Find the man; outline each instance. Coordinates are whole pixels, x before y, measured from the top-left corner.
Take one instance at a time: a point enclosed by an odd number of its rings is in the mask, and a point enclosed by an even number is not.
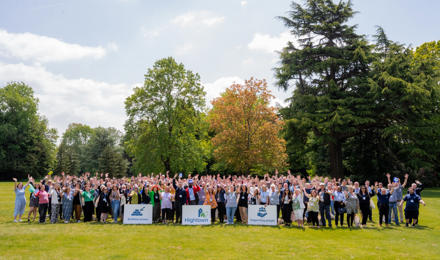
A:
[[[343,222],[345,209],[345,200],[346,198],[344,192],[342,192],[342,188],[341,186],[337,186],[336,191],[334,191],[333,195],[334,195],[335,215],[335,222],[336,228],[338,225],[338,221],[340,216],[340,221],[341,227],[343,226]]]
[[[182,183],[180,179],[179,180],[176,185],[176,176],[178,175],[175,175],[173,179],[173,186],[175,190],[175,198],[176,218],[176,223],[182,223],[182,206],[187,203],[187,195],[185,190],[182,186]]]
[[[398,177],[394,177],[393,180],[392,187],[393,185],[393,193],[390,198],[390,204],[389,221],[390,224],[391,220],[391,213],[395,213],[395,219],[398,219],[396,212],[398,210],[400,217],[400,223],[403,223],[403,208],[401,205],[401,203],[403,195],[403,188],[406,186],[409,174],[405,174],[405,179],[403,184],[400,183],[400,179]],[[388,183],[391,184],[391,180],[390,178],[391,176],[388,172],[387,175]],[[394,208],[397,206],[396,210]]]
[[[321,218],[321,224],[324,228],[326,225],[326,218],[328,222],[328,226],[331,228],[332,226],[330,212],[331,202],[330,193],[326,190],[325,185],[325,183],[320,183],[320,187],[318,191],[319,197],[319,207]]]
[[[197,192],[199,192],[201,190],[199,186],[198,185],[194,186],[192,185],[194,184],[192,179],[189,179],[188,182],[188,188],[186,188],[186,192],[187,202],[188,205],[197,205]]]
[[[403,205],[403,202],[406,201],[405,214],[406,224],[407,228],[412,221],[412,226],[414,226],[418,224],[419,207],[419,203],[421,203],[425,206],[426,206],[425,202],[422,200],[420,196],[416,194],[414,188],[411,186],[408,190],[409,193],[404,197],[400,204]]]

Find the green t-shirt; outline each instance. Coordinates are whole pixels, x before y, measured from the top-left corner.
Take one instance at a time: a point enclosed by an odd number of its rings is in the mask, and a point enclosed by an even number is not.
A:
[[[131,204],[139,204],[138,194],[133,190],[130,194],[131,196],[132,194],[131,199]]]
[[[85,202],[93,201],[94,197],[94,190],[89,190],[91,191],[83,191],[82,193],[82,197],[83,197]]]

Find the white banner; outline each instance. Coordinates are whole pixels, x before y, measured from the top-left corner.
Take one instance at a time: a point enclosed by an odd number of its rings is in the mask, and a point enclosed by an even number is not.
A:
[[[275,226],[278,224],[277,221],[276,206],[272,205],[267,206],[263,205],[249,205],[248,208],[248,225],[268,225]]]
[[[211,207],[208,205],[184,205],[182,208],[182,225],[210,225],[211,223]]]
[[[127,204],[125,205],[124,206],[124,213],[123,224],[152,224],[152,205],[150,204]]]

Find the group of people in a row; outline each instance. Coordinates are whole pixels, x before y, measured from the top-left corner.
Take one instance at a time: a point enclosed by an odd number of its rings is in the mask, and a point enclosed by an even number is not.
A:
[[[153,204],[153,223],[182,223],[182,205],[210,205],[212,224],[218,218],[220,223],[234,224],[234,216],[237,222],[247,223],[247,205],[276,205],[278,222],[289,226],[294,220],[302,228],[305,221],[314,227],[325,226],[332,227],[332,219],[336,226],[343,226],[345,214],[348,227],[353,227],[360,213],[362,217],[359,226],[366,226],[367,220],[372,221],[372,210],[375,206],[371,198],[377,194],[377,205],[379,212],[379,225],[390,225],[393,215],[396,226],[406,221],[406,226],[418,224],[419,204],[426,204],[421,198],[422,184],[416,180],[408,189],[407,195],[403,193],[409,177],[406,173],[403,184],[397,176],[392,179],[387,173],[388,185],[376,182],[372,186],[368,180],[362,185],[349,179],[338,180],[317,176],[307,179],[292,175],[289,171],[287,175],[266,175],[262,178],[247,176],[190,176],[183,178],[181,174],[171,177],[167,174],[144,176],[140,175],[129,178],[111,178],[106,174],[91,176],[89,172],[79,176],[71,176],[63,173],[59,176],[47,176],[38,183],[30,175],[26,184],[20,183],[14,178],[14,190],[16,195],[14,215],[14,222],[21,222],[25,210],[26,202],[25,190],[29,187],[30,192],[29,203],[28,222],[35,220],[38,208],[40,223],[45,223],[48,215],[52,224],[62,220],[66,223],[73,221],[80,222],[82,217],[84,222],[95,220],[105,223],[110,214],[114,223],[123,218],[124,206],[128,204]],[[403,203],[406,202],[405,215],[403,213]]]

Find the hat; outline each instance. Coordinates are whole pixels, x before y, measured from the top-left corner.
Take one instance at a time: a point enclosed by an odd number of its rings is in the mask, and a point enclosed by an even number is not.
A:
[[[398,183],[399,182],[399,178],[398,177],[394,177],[393,180],[394,183]]]
[[[193,182],[192,178],[191,180],[190,178],[188,181],[188,184],[192,184]]]
[[[325,183],[321,182],[320,185],[325,185]]]

